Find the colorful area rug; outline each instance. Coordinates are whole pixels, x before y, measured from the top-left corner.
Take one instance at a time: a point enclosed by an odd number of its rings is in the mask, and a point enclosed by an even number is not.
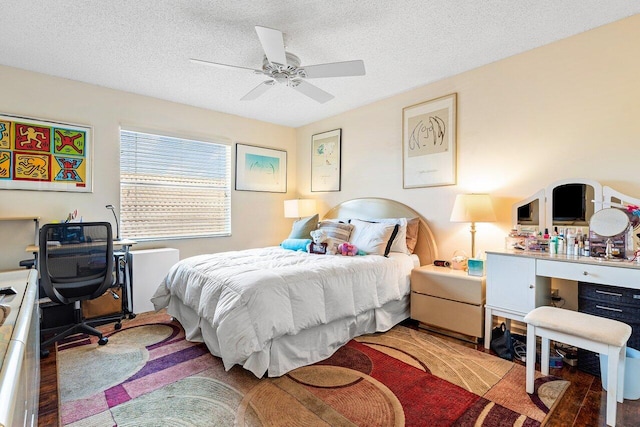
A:
[[[340,349],[329,359],[314,365],[297,369],[279,378],[256,378],[253,374],[237,366],[226,373],[220,359],[212,356],[204,345],[185,341],[183,329],[165,314],[144,314],[124,323],[122,330],[109,332],[109,345],[98,347],[94,338],[80,337],[58,345],[58,362],[62,424],[68,426],[327,426],[536,426],[543,424],[569,383],[552,377],[539,377],[536,381],[536,393],[530,396],[524,391],[525,375],[524,367],[426,333],[398,325],[389,332],[359,337]]]

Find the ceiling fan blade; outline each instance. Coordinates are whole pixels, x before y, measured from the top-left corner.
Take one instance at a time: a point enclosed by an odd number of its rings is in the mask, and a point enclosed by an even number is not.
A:
[[[292,88],[320,103],[325,103],[329,101],[334,98],[334,96],[315,86],[301,79],[298,84]]]
[[[277,63],[283,65],[287,65],[283,36],[281,31],[265,27],[257,26],[255,28],[261,44],[268,60],[272,63]]]
[[[275,82],[273,80],[265,81],[257,86],[239,100],[245,101],[250,100],[255,100],[273,86]]]
[[[365,75],[365,71],[364,62],[361,60],[349,61],[332,63],[320,64],[301,67],[304,69],[306,79],[307,78],[343,77],[350,76],[360,76]]]
[[[255,69],[247,67],[231,65],[207,61],[191,58],[190,57],[190,61],[193,63],[201,64],[215,67],[220,68],[243,69],[262,74],[263,72],[260,70]]]

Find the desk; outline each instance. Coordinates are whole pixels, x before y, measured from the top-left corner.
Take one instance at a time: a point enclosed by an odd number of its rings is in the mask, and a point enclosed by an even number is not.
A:
[[[129,262],[130,256],[130,248],[138,242],[126,239],[113,240],[114,252],[114,269],[116,273],[116,283],[122,290],[122,310],[121,317],[128,316],[132,320],[135,316],[133,310],[132,293],[131,274]],[[39,250],[39,245],[28,245],[26,251],[32,253],[37,257]],[[116,324],[116,329],[120,329],[121,324],[118,320]],[[99,324],[100,320],[93,320],[93,324]],[[105,317],[104,320],[115,319],[112,315],[110,318]],[[118,251],[114,248],[119,246],[122,249]],[[64,245],[61,248],[69,247],[73,245]]]
[[[125,239],[121,239],[119,240],[114,240],[113,245],[121,247],[121,251],[114,251],[114,255],[117,263],[115,267],[117,274],[117,280],[121,287],[123,292],[123,314],[128,315],[131,320],[135,315],[133,312],[133,298],[131,276],[131,268],[129,264],[130,256],[130,249],[136,242],[136,241]]]
[[[494,315],[514,320],[521,321],[528,312],[539,306],[551,304],[551,277],[575,281],[580,281],[640,290],[640,263],[624,261],[606,261],[599,258],[581,257],[519,251],[488,251],[487,256],[487,272],[485,316],[485,338],[490,339],[493,319]]]
[[[137,243],[135,240],[121,239],[119,240],[114,240],[113,243],[114,249],[116,246],[120,246],[124,252],[128,255],[131,247]],[[25,251],[37,255],[39,252],[39,246],[37,241],[36,244],[27,246]]]

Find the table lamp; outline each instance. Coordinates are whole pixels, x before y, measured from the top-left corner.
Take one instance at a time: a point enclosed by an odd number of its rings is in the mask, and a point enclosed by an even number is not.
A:
[[[476,231],[475,222],[496,222],[496,217],[489,194],[465,194],[463,195],[457,195],[454,204],[450,220],[453,222],[470,222],[471,226],[470,230],[471,234],[471,258],[475,258],[475,235]]]
[[[316,201],[313,199],[295,199],[291,200],[284,200],[284,214],[285,218],[300,218],[310,216],[316,214]]]

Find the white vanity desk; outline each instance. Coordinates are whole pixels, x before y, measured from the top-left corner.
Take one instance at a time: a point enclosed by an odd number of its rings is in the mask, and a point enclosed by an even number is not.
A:
[[[485,318],[485,339],[490,340],[492,325],[492,315],[519,321],[530,311],[539,306],[551,304],[551,277],[575,281],[581,281],[633,289],[638,289],[638,294],[632,297],[640,300],[640,263],[625,261],[607,261],[596,258],[571,256],[521,251],[488,251],[487,256],[487,276]]]
[[[486,276],[485,345],[490,341],[493,316],[505,317],[507,324],[510,319],[521,321],[528,312],[539,306],[551,305],[551,278],[638,290],[615,296],[624,298],[625,304],[640,305],[640,279],[640,263],[625,261],[607,261],[602,258],[583,257],[543,252],[532,252],[513,249],[487,252]],[[624,206],[632,204],[640,207],[640,199],[628,196],[592,180],[577,178],[557,181],[512,206],[512,224],[538,231],[567,227],[579,227],[588,232],[590,218],[603,208]],[[626,250],[640,246],[640,242],[626,239]],[[605,311],[620,312],[617,306],[597,308]],[[591,290],[600,296],[609,292],[606,288]],[[595,250],[592,242],[592,255]]]

